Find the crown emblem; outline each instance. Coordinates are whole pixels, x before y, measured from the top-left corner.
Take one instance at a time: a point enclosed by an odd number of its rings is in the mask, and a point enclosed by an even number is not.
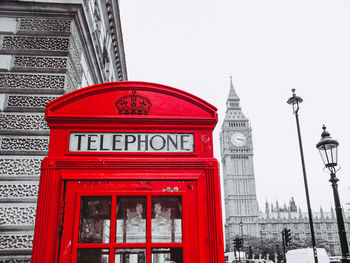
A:
[[[119,113],[119,114],[132,115],[147,115],[149,111],[149,110],[152,105],[149,99],[145,97],[140,95],[136,95],[136,91],[132,91],[132,94],[123,96],[118,99],[115,104]]]

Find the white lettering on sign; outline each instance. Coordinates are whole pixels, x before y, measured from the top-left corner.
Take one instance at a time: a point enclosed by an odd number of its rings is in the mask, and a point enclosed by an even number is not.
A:
[[[194,152],[194,136],[190,133],[106,133],[94,133],[72,132],[69,139],[69,151],[72,152]]]

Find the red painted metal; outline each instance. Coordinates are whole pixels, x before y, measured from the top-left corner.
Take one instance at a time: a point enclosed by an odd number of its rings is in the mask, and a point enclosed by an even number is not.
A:
[[[216,108],[201,99],[183,91],[162,85],[142,82],[116,82],[96,85],[78,90],[65,95],[47,104],[45,116],[51,131],[50,136],[49,155],[43,161],[40,182],[32,260],[33,263],[42,262],[76,262],[77,248],[109,248],[109,262],[114,262],[114,249],[119,247],[144,247],[147,251],[146,263],[151,263],[151,247],[183,247],[184,263],[224,263],[219,165],[213,154],[212,132],[217,122]],[[116,243],[116,197],[134,195],[147,197],[147,207],[151,208],[151,197],[156,196],[181,196],[183,205],[182,231],[183,239],[181,243],[151,243],[151,221],[146,221],[146,243]],[[173,152],[159,151],[148,152],[94,151],[77,151],[73,152],[69,150],[69,137],[71,132],[146,134],[193,134],[194,142],[194,151]],[[110,240],[107,244],[77,243],[80,212],[80,196],[100,196],[108,196],[112,197]],[[171,189],[179,188],[177,192],[168,192],[167,187]],[[151,210],[147,209],[147,218],[151,218]],[[64,227],[60,236],[60,225]],[[123,105],[131,106],[126,109]]]

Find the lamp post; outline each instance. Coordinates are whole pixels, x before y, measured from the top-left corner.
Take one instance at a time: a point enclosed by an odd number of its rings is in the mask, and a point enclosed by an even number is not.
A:
[[[240,256],[240,252],[243,251],[243,222],[242,221],[239,223],[241,235],[241,243],[242,247],[240,247],[239,252],[239,261],[241,259]]]
[[[260,229],[260,239],[261,237],[260,242],[261,242],[260,247],[260,252],[262,256],[263,252],[263,241],[262,232]]]
[[[338,154],[338,149],[339,143],[335,140],[330,137],[330,133],[326,131],[325,125],[322,126],[323,131],[321,135],[321,139],[316,146],[319,151],[325,166],[325,170],[328,170],[330,173],[330,181],[332,186],[334,198],[338,229],[339,235],[342,254],[342,262],[346,263],[350,262],[349,255],[349,251],[344,222],[342,208],[340,204],[340,200],[338,191],[338,187],[337,183],[339,180],[336,176],[336,172],[341,168],[337,168]]]
[[[293,113],[296,117],[296,121],[298,136],[300,152],[302,165],[303,175],[305,189],[307,205],[309,222],[310,226],[311,238],[313,250],[314,258],[314,263],[318,263],[318,259],[316,247],[316,243],[313,225],[313,221],[311,208],[309,195],[307,179],[305,165],[303,150],[301,135],[300,131],[299,116],[298,118],[299,105],[303,100],[303,99],[295,94],[295,89],[292,89],[293,95],[292,97],[288,99],[287,103],[292,105],[293,109]]]
[[[243,240],[243,222],[241,222],[239,224],[241,233],[241,237]]]

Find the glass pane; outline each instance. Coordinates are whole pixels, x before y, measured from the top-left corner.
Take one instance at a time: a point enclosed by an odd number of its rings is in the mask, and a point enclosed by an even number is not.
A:
[[[77,250],[77,263],[108,263],[109,261],[109,250],[107,249],[99,249],[93,248],[95,249],[79,248]]]
[[[130,249],[125,249],[119,248],[121,249],[116,249],[115,258],[115,263],[145,263],[146,261],[146,249],[140,249],[136,248]]]
[[[117,243],[135,243],[146,242],[146,197],[129,197],[117,197],[117,216],[116,237]]]
[[[182,242],[182,206],[181,197],[169,196],[164,197],[152,197],[152,242]]]
[[[110,227],[111,205],[111,197],[81,197],[80,217],[79,238],[79,243],[109,243]]]
[[[182,248],[153,248],[152,251],[152,263],[183,263],[183,255]]]

